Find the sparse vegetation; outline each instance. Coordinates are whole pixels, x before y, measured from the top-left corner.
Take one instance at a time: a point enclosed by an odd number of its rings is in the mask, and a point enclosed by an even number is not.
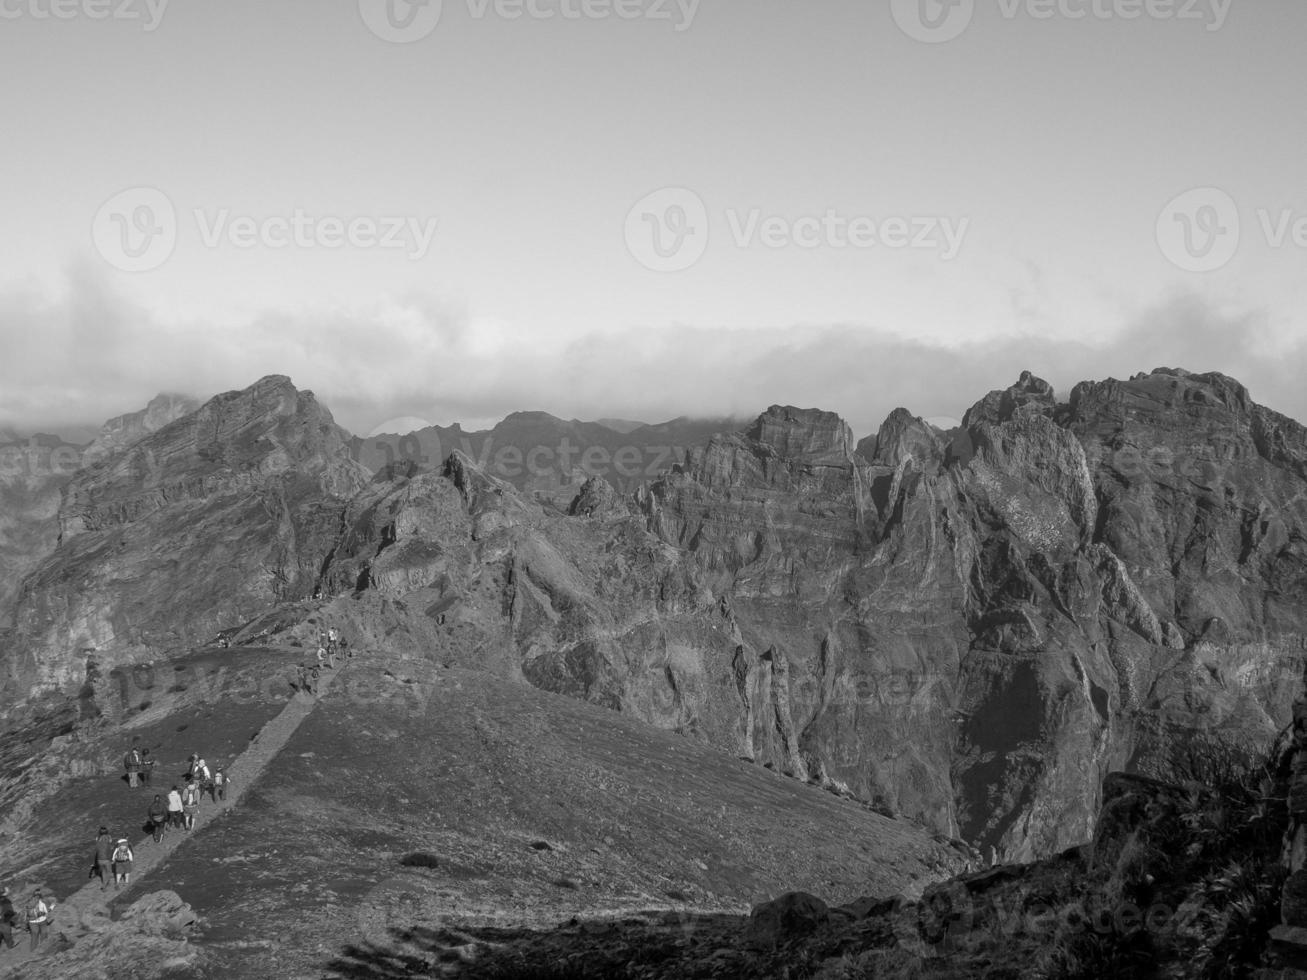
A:
[[[434,869],[440,867],[441,863],[438,857],[432,854],[425,852],[414,852],[403,856],[400,860],[400,865],[405,867],[428,868]]]

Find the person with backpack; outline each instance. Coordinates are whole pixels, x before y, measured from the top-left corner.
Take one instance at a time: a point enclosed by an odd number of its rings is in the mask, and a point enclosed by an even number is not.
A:
[[[318,666],[314,666],[310,673],[310,681],[309,694],[316,696],[320,689],[321,677],[321,670]]]
[[[152,786],[152,776],[157,760],[150,758],[150,750],[146,748],[142,750],[142,766],[140,772],[142,784],[147,787]]]
[[[95,843],[95,867],[102,884],[102,891],[107,890],[112,864],[113,842],[106,827],[100,826]]]
[[[118,890],[120,885],[129,885],[134,858],[134,854],[127,838],[120,838],[112,856],[115,879],[115,890]]]
[[[190,831],[194,826],[195,818],[198,808],[200,793],[199,787],[193,779],[188,776],[185,787],[181,796],[185,830]]]
[[[216,803],[216,795],[210,768],[202,757],[197,757],[194,768],[194,778],[198,785],[201,798],[207,792],[211,797],[212,801]]]
[[[225,768],[220,766],[215,772],[213,782],[215,790],[219,799],[225,801],[227,788],[231,780],[230,776],[225,772]]]
[[[161,842],[165,834],[169,817],[167,804],[160,795],[156,794],[148,810],[148,817],[153,839],[155,843]]]
[[[0,888],[0,942],[7,948],[12,949],[18,944],[13,934],[17,923],[17,914],[12,901],[8,886]]]
[[[184,807],[181,793],[175,783],[168,795],[168,813],[170,825],[178,829],[183,828],[183,821]]]
[[[36,951],[45,937],[49,918],[49,908],[42,898],[42,893],[40,889],[36,889],[29,903],[27,911],[27,925],[31,938],[31,950]]]
[[[139,782],[142,765],[142,757],[140,751],[134,747],[124,756],[124,762],[129,788],[136,788]]]

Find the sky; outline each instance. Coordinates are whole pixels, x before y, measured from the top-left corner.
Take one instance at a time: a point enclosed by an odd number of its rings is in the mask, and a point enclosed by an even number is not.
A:
[[[1297,0],[876,0],[277,0],[0,0],[0,424],[28,431],[91,423],[138,408],[160,390],[208,396],[278,373],[315,392],[350,430],[364,434],[396,418],[481,426],[519,409],[579,418],[754,415],[773,402],[838,410],[863,436],[899,405],[928,418],[959,418],[971,403],[1030,369],[1066,394],[1073,383],[1171,366],[1234,375],[1268,406],[1307,420],[1307,187],[1304,182],[1307,5]]]

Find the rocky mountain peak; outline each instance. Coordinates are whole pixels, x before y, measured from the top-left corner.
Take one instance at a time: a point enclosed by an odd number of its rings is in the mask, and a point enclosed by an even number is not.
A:
[[[860,441],[857,452],[868,461],[880,465],[895,467],[904,459],[912,458],[920,462],[941,457],[945,446],[943,434],[936,428],[905,408],[898,407],[883,422],[877,434]]]
[[[853,448],[852,430],[836,413],[815,409],[801,409],[790,406],[773,405],[761,415],[746,432],[748,438],[773,448],[779,455],[790,457],[836,453],[848,458]]]
[[[1027,371],[1023,371],[1015,384],[1006,389],[992,391],[968,410],[963,419],[963,428],[969,428],[983,421],[996,424],[1008,421],[1019,415],[1041,415],[1052,416],[1057,406],[1053,388],[1049,383]]]

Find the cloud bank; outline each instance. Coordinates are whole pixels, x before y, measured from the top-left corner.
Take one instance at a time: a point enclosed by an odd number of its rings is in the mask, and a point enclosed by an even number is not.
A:
[[[271,313],[241,324],[163,323],[114,292],[93,270],[77,269],[60,298],[17,286],[0,291],[0,425],[27,432],[87,425],[140,407],[161,390],[204,396],[245,386],[267,374],[286,374],[318,395],[347,429],[364,435],[384,419],[411,416],[439,423],[486,424],[518,410],[544,410],[563,417],[618,417],[657,421],[683,415],[751,417],[773,403],[825,408],[841,413],[861,436],[875,430],[890,411],[902,405],[918,415],[956,417],[991,389],[1006,387],[1026,368],[1051,382],[1063,398],[1076,381],[1127,376],[1161,366],[1224,372],[1247,384],[1257,401],[1298,419],[1307,419],[1307,342],[1277,339],[1262,312],[1212,309],[1194,296],[1179,295],[1123,324],[1105,324],[1101,335],[1072,340],[1035,336],[995,338],[948,346],[854,325],[795,328],[717,329],[710,326],[652,326],[636,331],[558,338],[486,323],[422,297],[383,302],[368,310]]]

